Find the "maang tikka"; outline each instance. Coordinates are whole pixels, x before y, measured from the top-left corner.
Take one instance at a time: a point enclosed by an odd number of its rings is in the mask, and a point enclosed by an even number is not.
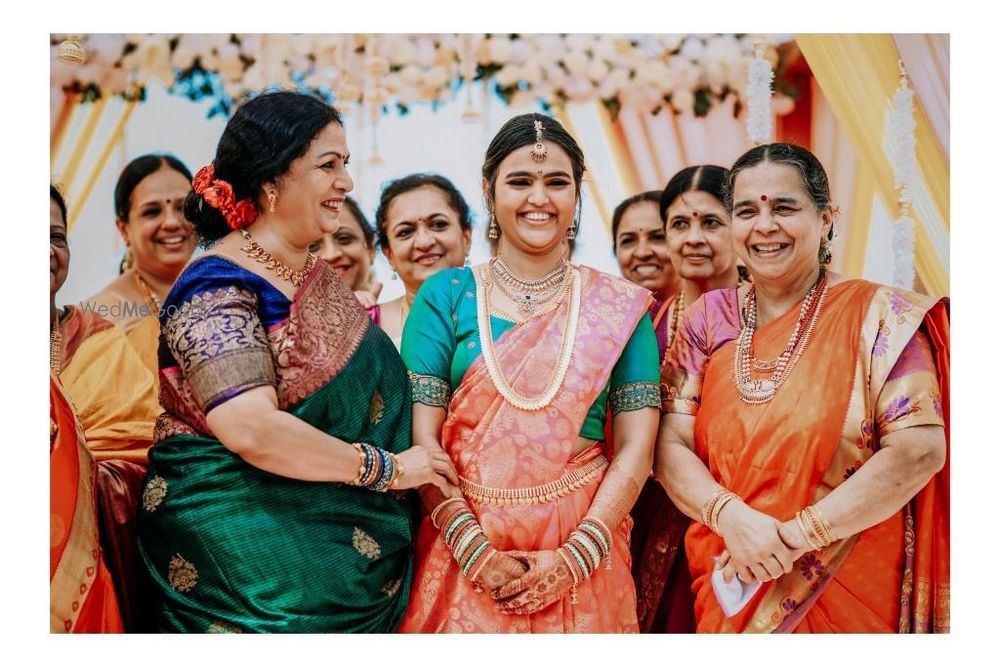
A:
[[[543,125],[541,121],[535,119],[534,125],[536,136],[536,141],[530,152],[532,159],[536,162],[541,163],[545,161],[547,157],[547,147],[542,143],[543,139]]]

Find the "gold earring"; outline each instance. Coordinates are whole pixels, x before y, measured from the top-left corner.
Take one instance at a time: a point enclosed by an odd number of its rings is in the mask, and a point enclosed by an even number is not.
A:
[[[491,240],[495,240],[499,238],[499,231],[495,216],[491,213],[489,226],[488,231],[488,238]]]
[[[275,207],[277,195],[274,191],[269,191],[267,195],[269,203],[269,213],[275,213]]]

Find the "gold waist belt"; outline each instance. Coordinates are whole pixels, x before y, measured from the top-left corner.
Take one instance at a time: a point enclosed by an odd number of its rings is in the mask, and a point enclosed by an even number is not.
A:
[[[608,467],[609,463],[603,454],[581,468],[568,472],[556,480],[538,486],[514,488],[495,488],[480,485],[460,477],[460,489],[467,498],[478,503],[502,506],[543,503],[554,500],[584,486],[598,477]]]

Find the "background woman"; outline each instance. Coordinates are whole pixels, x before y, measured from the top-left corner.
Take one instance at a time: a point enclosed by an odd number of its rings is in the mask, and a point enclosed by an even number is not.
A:
[[[115,203],[116,225],[128,249],[122,274],[87,301],[94,307],[105,307],[111,321],[122,328],[155,378],[158,371],[157,358],[159,331],[157,316],[161,304],[196,247],[197,237],[182,211],[183,202],[191,187],[191,173],[181,161],[171,155],[149,154],[133,159],[122,172],[115,187]]]
[[[471,216],[470,209],[459,191],[447,178],[434,174],[412,174],[391,182],[383,188],[376,216],[380,247],[393,269],[393,277],[398,276],[405,288],[405,295],[386,303],[380,304],[377,322],[399,348],[404,325],[419,289],[428,277],[446,268],[463,266],[467,261],[471,246]]]
[[[378,296],[382,288],[372,267],[376,244],[374,231],[355,200],[347,196],[339,218],[340,226],[335,232],[325,235],[310,246],[310,251],[316,254],[318,258],[327,262],[352,289],[364,308],[377,310],[376,305]]]
[[[348,285],[307,250],[314,240],[335,231],[346,194],[354,185],[346,170],[349,156],[339,112],[318,99],[294,92],[260,94],[238,109],[225,128],[213,163],[199,171],[184,208],[209,250],[185,269],[161,309],[161,396],[166,412],[159,422],[140,513],[140,551],[162,597],[161,629],[178,631],[387,632],[396,628],[409,596],[415,504],[408,494],[376,492],[457,481],[447,457],[423,448],[409,448],[409,395],[402,364],[388,339],[365,314]]]
[[[750,271],[754,283],[710,292],[689,308],[663,368],[664,409],[654,471],[678,507],[695,521],[687,534],[686,549],[693,581],[698,632],[859,632],[948,631],[948,475],[947,471],[948,325],[947,302],[826,272],[834,215],[825,169],[809,151],[790,144],[769,144],[750,150],[733,165],[726,188],[736,250]],[[709,581],[717,567],[723,579],[764,584],[742,609],[726,617]]]
[[[61,193],[50,185],[50,291],[51,371],[71,398],[84,431],[86,441],[97,460],[120,459],[145,464],[148,449],[152,442],[154,422],[161,411],[155,389],[154,378],[122,331],[105,318],[72,305],[57,308],[56,295],[68,276],[70,257],[66,219],[66,206]]]
[[[553,118],[529,113],[509,120],[490,143],[483,167],[483,189],[490,213],[490,226],[499,237],[498,256],[482,266],[444,271],[428,280],[418,294],[404,333],[402,353],[413,385],[415,443],[448,454],[462,477],[460,487],[446,494],[426,488],[423,500],[433,511],[423,524],[417,542],[418,567],[413,594],[401,632],[636,632],[634,587],[629,569],[628,512],[649,472],[658,398],[655,339],[647,311],[650,293],[626,281],[569,263],[568,238],[576,235],[584,159],[578,144]],[[614,417],[615,443],[602,443],[607,403]]]

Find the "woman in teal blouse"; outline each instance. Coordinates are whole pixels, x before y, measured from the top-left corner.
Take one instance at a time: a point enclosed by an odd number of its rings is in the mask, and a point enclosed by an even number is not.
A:
[[[443,448],[457,469],[461,483],[446,494],[426,486],[421,492],[426,506],[433,509],[418,533],[414,590],[400,628],[403,632],[635,632],[637,627],[627,536],[632,524],[627,514],[650,470],[659,401],[658,352],[648,312],[649,292],[624,280],[569,263],[568,241],[576,234],[584,158],[577,144],[555,120],[538,114],[525,114],[508,121],[490,144],[483,169],[483,186],[490,212],[490,234],[499,240],[497,257],[484,265],[443,271],[427,280],[418,294],[403,332],[402,351],[413,391],[413,442],[436,451]],[[603,443],[607,407],[613,416],[615,443]]]

